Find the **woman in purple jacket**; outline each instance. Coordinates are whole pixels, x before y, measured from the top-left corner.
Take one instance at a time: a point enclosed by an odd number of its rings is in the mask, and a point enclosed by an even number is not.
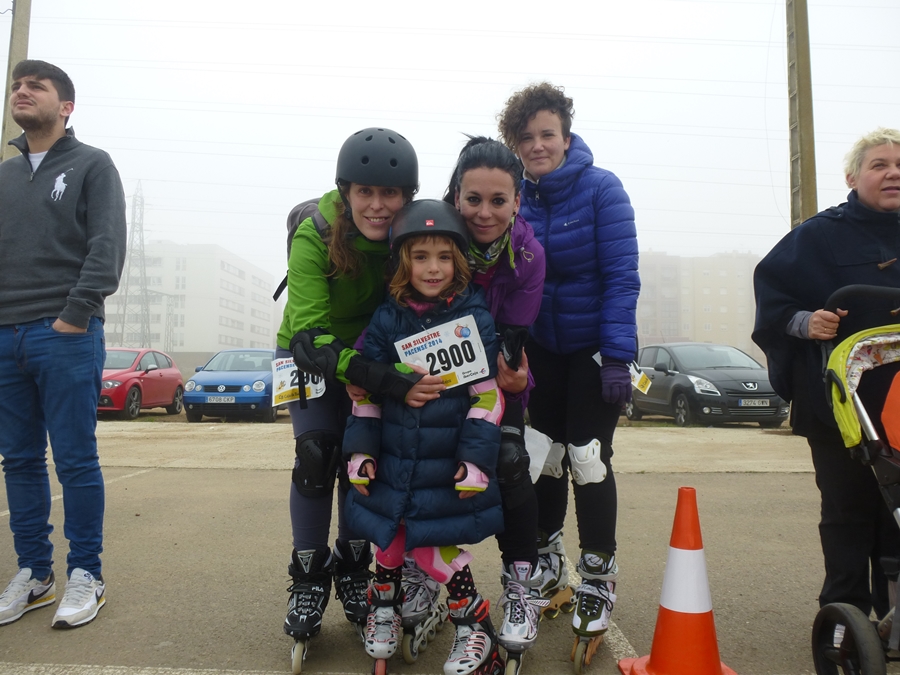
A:
[[[571,597],[561,536],[568,498],[568,471],[572,474],[581,553],[577,568],[583,580],[577,589],[573,627],[578,645],[605,633],[615,600],[617,491],[611,464],[613,435],[623,406],[631,397],[629,366],[636,352],[636,308],[640,285],[637,268],[638,252],[633,208],[617,176],[593,165],[593,155],[583,140],[571,132],[573,102],[560,88],[541,82],[516,93],[509,99],[499,121],[502,139],[525,165],[520,212],[530,222],[548,257],[542,304],[527,346],[536,385],[529,401],[531,425],[554,440],[558,466],[546,468],[536,487],[540,505],[541,563],[545,596],[554,596],[553,612]]]
[[[472,238],[468,256],[473,282],[483,288],[502,343],[502,350],[498,360],[498,383],[504,392],[506,407],[502,423],[502,439],[497,471],[506,528],[497,537],[502,559],[504,620],[498,636],[501,644],[512,655],[520,654],[533,645],[537,632],[539,613],[531,599],[540,600],[540,572],[537,547],[537,497],[529,472],[529,459],[524,442],[524,413],[532,383],[524,348],[528,328],[536,319],[540,306],[545,274],[544,252],[531,227],[519,213],[522,167],[517,157],[501,143],[484,137],[472,137],[461,152],[445,196],[462,213]]]

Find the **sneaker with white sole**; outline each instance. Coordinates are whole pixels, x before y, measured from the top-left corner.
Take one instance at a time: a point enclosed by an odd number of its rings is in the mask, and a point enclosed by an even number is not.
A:
[[[15,576],[0,596],[0,625],[11,623],[21,618],[23,614],[34,609],[49,605],[55,602],[55,580],[52,571],[48,578],[43,581],[32,577],[32,569],[23,567]]]
[[[95,577],[89,572],[81,568],[75,568],[72,573],[67,583],[65,592],[51,624],[53,628],[71,628],[83,625],[93,620],[101,607],[105,604],[105,584],[101,577]]]

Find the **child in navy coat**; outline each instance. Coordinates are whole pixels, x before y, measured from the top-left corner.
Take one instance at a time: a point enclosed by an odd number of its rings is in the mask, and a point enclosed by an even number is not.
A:
[[[351,526],[376,544],[376,572],[370,591],[371,610],[367,622],[366,651],[376,659],[388,659],[397,649],[401,625],[401,574],[405,557],[412,558],[423,571],[448,588],[451,621],[456,625],[456,639],[444,668],[445,675],[467,675],[491,671],[500,661],[495,634],[489,618],[489,603],[477,592],[468,563],[473,557],[457,545],[476,543],[503,530],[500,496],[495,474],[504,401],[494,378],[499,347],[494,324],[481,291],[471,285],[466,256],[468,233],[464,220],[452,206],[437,200],[418,200],[395,214],[390,237],[392,254],[397,266],[390,287],[390,298],[375,312],[366,334],[362,353],[368,358],[385,363],[420,363],[432,373],[443,375],[448,388],[419,408],[392,399],[367,396],[356,403],[342,443],[351,481],[357,489],[348,495],[345,512]]]

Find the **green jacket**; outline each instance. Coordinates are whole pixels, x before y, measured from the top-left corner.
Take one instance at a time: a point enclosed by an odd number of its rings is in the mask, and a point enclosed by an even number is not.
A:
[[[332,268],[327,248],[310,217],[298,225],[292,241],[288,269],[288,294],[282,323],[278,333],[277,346],[288,349],[293,336],[298,332],[312,328],[320,328],[334,335],[351,347],[369,323],[372,316],[386,296],[385,267],[390,254],[388,241],[373,242],[356,233],[354,246],[365,254],[367,263],[359,277],[327,276]],[[335,219],[340,199],[338,191],[334,190],[323,196],[319,203],[319,210],[330,225]]]

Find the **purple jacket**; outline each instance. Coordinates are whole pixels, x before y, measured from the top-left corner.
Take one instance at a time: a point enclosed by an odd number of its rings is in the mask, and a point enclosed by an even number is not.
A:
[[[533,229],[521,215],[517,215],[511,234],[511,243],[514,253],[515,270],[508,263],[506,256],[497,263],[498,267],[485,291],[489,310],[496,323],[523,326],[531,326],[536,319],[541,305],[545,274],[545,256],[543,247],[535,238]],[[530,370],[528,376],[528,384],[525,390],[518,394],[505,393],[507,401],[520,401],[523,407],[527,406],[528,394],[535,384]]]

